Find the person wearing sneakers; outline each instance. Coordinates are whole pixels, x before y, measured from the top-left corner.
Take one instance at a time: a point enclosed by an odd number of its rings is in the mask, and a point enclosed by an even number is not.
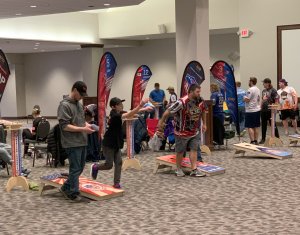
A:
[[[122,119],[135,117],[133,116],[138,113],[148,101],[147,98],[142,100],[139,106],[128,112],[124,113],[123,108],[123,102],[126,100],[122,100],[116,97],[111,99],[109,104],[111,108],[111,110],[108,122],[108,128],[104,135],[102,143],[102,147],[103,153],[106,159],[105,163],[101,164],[95,163],[91,165],[91,169],[90,174],[94,181],[97,177],[99,170],[109,170],[113,168],[113,163],[115,164],[114,175],[114,183],[113,187],[117,188],[121,188],[120,181],[121,177],[122,159],[121,154],[121,150],[124,144],[122,128]]]
[[[86,198],[80,196],[79,187],[79,177],[83,171],[85,166],[86,155],[87,139],[87,134],[90,134],[94,132],[90,124],[86,123],[84,114],[84,110],[83,106],[79,101],[85,96],[87,96],[87,87],[85,83],[81,81],[76,81],[73,85],[69,96],[65,96],[63,100],[60,102],[57,113],[59,124],[61,136],[61,142],[62,146],[65,150],[68,156],[69,164],[69,174],[68,178],[64,183],[60,189],[60,192],[68,199],[72,202],[89,202]]]
[[[279,82],[279,86],[280,88],[277,92],[279,96],[279,101],[281,113],[281,118],[285,131],[285,135],[289,135],[288,128],[288,123],[287,119],[289,118],[291,119],[295,134],[299,134],[300,133],[297,128],[297,123],[296,118],[298,110],[298,97],[296,92],[294,88],[289,86],[288,87],[288,83],[285,79],[281,79]]]
[[[190,175],[200,177],[204,176],[206,175],[197,169],[197,152],[200,142],[200,130],[201,117],[203,121],[202,130],[206,132],[206,122],[205,107],[204,100],[200,96],[200,85],[192,84],[189,88],[188,95],[179,99],[170,107],[165,111],[162,117],[159,121],[157,135],[162,135],[165,123],[170,114],[174,114],[175,127],[174,129],[176,148],[175,146],[176,156],[176,164],[177,166],[176,175],[180,177],[186,176],[185,175],[181,167],[182,160],[185,152],[189,146],[190,152],[190,158],[192,171],[191,171]]]
[[[250,87],[247,92],[246,96],[244,96],[245,106],[246,111],[245,116],[245,128],[248,128],[248,132],[251,142],[249,143],[253,144],[258,145],[258,138],[260,123],[260,109],[261,111],[260,102],[260,90],[256,87],[257,82],[257,78],[253,77],[250,77],[249,83],[249,87]]]
[[[262,135],[262,138],[259,144],[263,144],[265,143],[267,128],[268,121],[271,126],[271,110],[269,109],[269,105],[274,104],[278,102],[278,95],[276,89],[272,87],[271,81],[269,78],[265,78],[263,81],[264,90],[262,92],[261,112]],[[278,139],[279,137],[279,133],[276,124],[275,125],[275,135]]]

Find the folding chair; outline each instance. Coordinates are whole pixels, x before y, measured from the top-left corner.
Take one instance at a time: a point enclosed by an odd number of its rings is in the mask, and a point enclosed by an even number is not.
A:
[[[38,150],[47,150],[46,137],[48,136],[50,129],[50,122],[45,119],[43,119],[39,122],[36,133],[36,138],[35,140],[25,139],[24,141],[24,145],[25,143],[32,144],[33,146],[32,151],[33,149],[33,168],[34,166],[36,157]]]

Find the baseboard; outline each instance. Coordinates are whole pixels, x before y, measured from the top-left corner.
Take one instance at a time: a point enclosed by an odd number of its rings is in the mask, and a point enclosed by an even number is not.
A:
[[[1,117],[1,119],[9,120],[13,120],[26,119],[31,119],[29,120],[33,119],[31,115],[30,116],[26,116],[10,117]],[[57,119],[57,116],[43,116],[44,118],[49,119]]]

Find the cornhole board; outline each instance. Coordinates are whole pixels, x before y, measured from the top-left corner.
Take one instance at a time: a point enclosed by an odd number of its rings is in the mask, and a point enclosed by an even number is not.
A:
[[[235,154],[242,154],[244,157],[246,152],[252,152],[256,154],[252,157],[264,157],[280,159],[280,160],[284,159],[291,158],[293,154],[291,154],[293,153],[288,151],[265,147],[260,146],[247,143],[240,143],[236,144],[233,144],[233,146],[236,150]]]
[[[300,142],[300,135],[298,134],[292,134],[294,135],[290,135],[288,136],[289,140],[289,145],[294,144],[294,146],[297,146],[298,142],[299,140]]]
[[[100,200],[110,199],[110,198],[122,196],[124,195],[124,190],[120,189],[117,189],[111,186],[100,183],[84,177],[80,177],[79,180],[79,188],[81,195],[90,199],[99,201]],[[55,188],[60,188],[63,184],[67,178],[67,177],[59,173],[54,173],[54,174],[40,177],[40,181],[39,192],[41,197],[44,191]]]
[[[159,169],[168,168],[170,169],[168,170],[176,169],[176,155],[167,155],[165,156],[157,157],[156,160],[156,165],[154,170],[154,174],[158,172]],[[207,176],[211,176],[225,173],[225,168],[213,165],[200,162],[197,162],[197,168],[202,172],[204,172]],[[182,165],[182,169],[185,171],[191,171],[191,167],[190,160],[189,158],[183,158]]]

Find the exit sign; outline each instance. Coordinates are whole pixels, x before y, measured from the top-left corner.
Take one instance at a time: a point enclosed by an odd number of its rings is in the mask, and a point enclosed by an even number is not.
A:
[[[250,30],[246,28],[244,30],[243,28],[240,32],[240,34],[242,38],[246,38],[250,36]]]

